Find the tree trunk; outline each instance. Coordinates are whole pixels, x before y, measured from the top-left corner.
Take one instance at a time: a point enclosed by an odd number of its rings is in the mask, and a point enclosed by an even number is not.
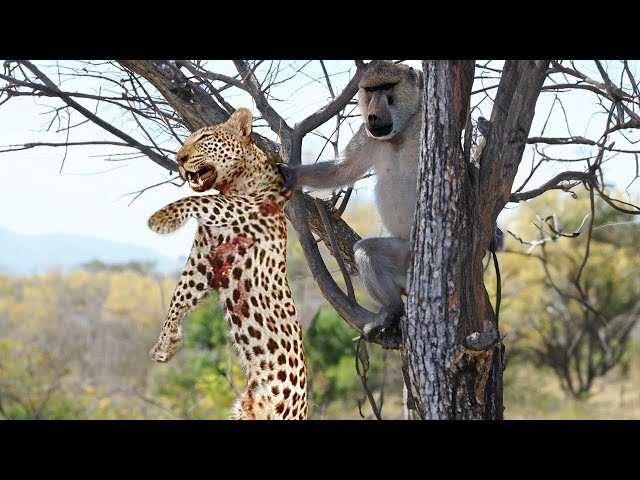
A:
[[[509,61],[505,64],[491,119],[491,125],[482,154],[480,171],[466,161],[461,145],[462,130],[467,122],[474,69],[474,61],[423,61],[425,80],[423,96],[423,130],[417,194],[417,207],[412,234],[413,256],[408,280],[409,294],[406,320],[403,324],[402,354],[410,418],[435,419],[503,419],[503,350],[496,318],[483,282],[482,260],[493,237],[496,218],[508,199],[529,131],[537,98],[544,80],[547,62]]]

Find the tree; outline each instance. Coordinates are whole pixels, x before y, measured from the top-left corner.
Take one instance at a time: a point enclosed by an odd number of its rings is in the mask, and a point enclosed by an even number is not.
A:
[[[588,64],[600,80],[583,73],[586,67],[570,62],[509,60],[503,64],[466,62],[425,61],[424,145],[421,153],[420,196],[412,242],[415,247],[409,286],[408,315],[402,326],[403,340],[388,332],[373,340],[386,348],[401,348],[412,418],[502,418],[502,386],[503,350],[498,321],[483,281],[483,259],[491,241],[497,216],[508,202],[526,201],[552,189],[572,190],[584,185],[592,199],[597,194],[613,208],[626,214],[638,214],[639,208],[611,197],[604,179],[608,161],[616,156],[627,158],[640,152],[633,146],[640,124],[640,90],[630,62]],[[337,150],[339,127],[350,115],[349,107],[363,71],[375,62],[354,61],[355,71],[341,92],[335,92],[327,65],[320,61],[321,75],[306,73],[311,62],[291,66],[279,61],[234,61],[235,72],[212,71],[209,62],[153,61],[55,63],[56,81],[41,68],[30,61],[7,61],[1,78],[0,105],[21,96],[52,98],[52,124],[71,134],[78,125],[90,121],[110,134],[107,139],[11,145],[5,152],[44,146],[68,148],[77,145],[111,145],[129,153],[133,150],[173,173],[177,168],[171,157],[188,131],[224,121],[239,104],[229,92],[239,92],[261,113],[255,124],[260,131],[267,127],[278,136],[276,141],[254,133],[258,145],[277,159],[295,165],[301,163],[303,139],[335,116],[336,129],[324,138]],[[338,192],[326,203],[296,191],[287,207],[287,215],[296,230],[312,274],[326,299],[359,334],[374,314],[356,303],[348,274],[355,273],[351,246],[360,238],[339,216],[350,196],[351,189]],[[572,135],[567,119],[568,136],[544,136],[553,112],[564,112],[563,99],[577,93],[594,95],[597,103],[592,112],[607,114],[598,138]],[[323,82],[332,97],[326,105],[291,126],[277,109],[277,91],[282,85],[310,77],[312,82]],[[348,291],[345,295],[327,269],[312,233],[318,236],[336,257]],[[542,115],[540,135],[529,136],[538,99],[542,92],[553,96],[553,102]],[[551,162],[571,166],[529,191],[523,189]],[[514,190],[513,185],[528,144],[533,163],[522,184]],[[105,88],[91,92],[75,90],[62,80],[90,79]],[[119,128],[121,121],[104,120],[105,106],[116,107],[136,128]],[[591,201],[591,216],[585,227],[589,240],[595,212]],[[479,115],[483,108],[492,108],[488,122]],[[587,150],[575,159],[575,145]],[[477,145],[476,124],[484,136]]]
[[[590,198],[573,199],[556,191],[529,202],[529,209],[540,212],[553,210],[554,216],[542,216],[533,224],[519,227],[521,231],[529,231],[528,236],[552,240],[538,244],[530,242],[512,245],[508,252],[511,258],[502,276],[510,275],[511,288],[526,290],[526,298],[516,304],[504,305],[505,318],[518,318],[510,324],[513,336],[510,351],[539,366],[549,367],[557,377],[563,392],[577,399],[589,398],[595,380],[607,374],[613,367],[628,362],[630,333],[637,322],[640,309],[640,294],[638,283],[637,235],[631,230],[638,227],[638,223],[625,221],[626,215],[610,209],[602,199],[596,198],[595,209],[598,221],[594,222],[588,262],[584,265],[584,249],[588,239],[584,236],[577,237],[560,226],[558,218],[562,218],[562,223],[576,229],[587,219],[581,217],[581,212],[589,210]]]
[[[408,284],[410,293],[403,335],[411,403],[420,418],[502,418],[502,347],[497,321],[484,286],[482,261],[490,244],[497,217],[507,200],[533,117],[536,101],[545,77],[547,62],[506,62],[495,102],[502,109],[492,109],[491,132],[482,152],[479,171],[465,159],[460,143],[467,120],[474,72],[474,62],[424,61],[425,82],[424,105],[424,131],[420,162],[416,218],[411,241],[416,248]]]

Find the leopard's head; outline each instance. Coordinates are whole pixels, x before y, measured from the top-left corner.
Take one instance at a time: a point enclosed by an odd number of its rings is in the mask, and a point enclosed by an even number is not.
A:
[[[212,188],[216,189],[224,193],[233,183],[245,169],[246,158],[250,155],[252,122],[252,115],[250,110],[246,108],[239,108],[231,116],[226,123],[200,129],[192,133],[186,140],[176,156],[180,177],[184,180],[189,182],[191,188],[197,192],[203,192]]]

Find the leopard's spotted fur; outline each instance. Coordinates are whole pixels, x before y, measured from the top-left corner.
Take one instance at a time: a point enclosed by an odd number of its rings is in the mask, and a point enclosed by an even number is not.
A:
[[[189,218],[197,218],[198,228],[191,252],[172,299],[168,315],[157,343],[149,354],[157,361],[166,362],[174,356],[182,340],[181,321],[188,312],[203,302],[213,288],[218,291],[220,304],[224,308],[231,335],[248,378],[248,387],[235,402],[232,412],[232,419],[303,419],[307,418],[306,371],[301,332],[296,310],[286,276],[286,246],[287,234],[283,207],[290,194],[280,194],[281,178],[275,164],[255,145],[250,136],[252,116],[248,109],[239,109],[223,124],[198,130],[187,139],[177,155],[181,178],[189,179],[193,190],[204,191],[215,187],[221,195],[192,196],[176,201],[153,214],[149,220],[149,227],[160,234],[177,230]]]

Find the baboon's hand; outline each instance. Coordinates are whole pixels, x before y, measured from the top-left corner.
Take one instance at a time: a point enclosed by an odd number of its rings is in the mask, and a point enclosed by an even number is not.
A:
[[[285,193],[286,191],[295,187],[298,179],[297,171],[296,168],[280,162],[277,166],[281,174],[284,178],[284,182],[280,189],[280,193]]]

